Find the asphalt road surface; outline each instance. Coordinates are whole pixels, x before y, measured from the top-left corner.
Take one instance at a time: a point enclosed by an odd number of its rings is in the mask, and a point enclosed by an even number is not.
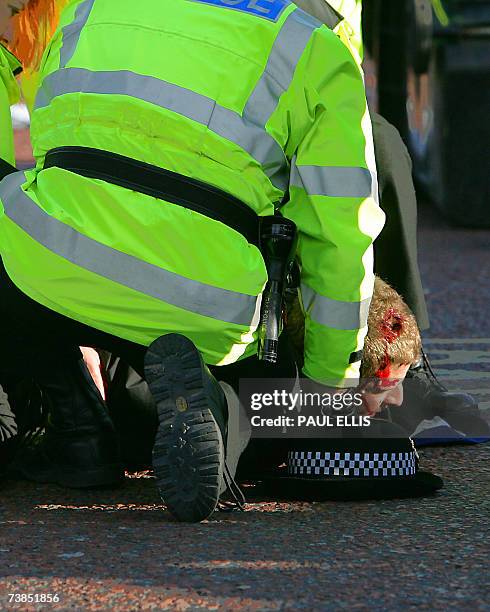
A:
[[[407,610],[490,610],[488,539],[490,460],[490,445],[424,449],[421,453],[422,467],[442,476],[447,486],[435,496],[424,499],[358,503],[277,503],[258,498],[242,513],[215,513],[211,519],[197,526],[174,523],[157,499],[149,475],[129,475],[121,489],[81,492],[21,482],[6,482],[0,492],[0,610],[19,609],[133,610],[146,609],[193,610],[205,609],[288,610]],[[420,259],[433,323],[425,341],[434,364],[453,389],[464,388],[476,394],[482,404],[490,413],[490,232],[449,229],[433,212],[423,212],[420,239]],[[29,595],[60,600],[56,604],[13,603]]]

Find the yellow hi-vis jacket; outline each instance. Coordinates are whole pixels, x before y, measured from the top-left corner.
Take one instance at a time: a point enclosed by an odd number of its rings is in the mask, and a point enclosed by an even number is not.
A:
[[[261,253],[240,234],[220,222],[170,202],[57,168],[42,169],[46,152],[60,146],[85,146],[114,152],[209,183],[239,198],[259,215],[271,215],[289,188],[290,200],[282,212],[298,225],[303,298],[306,311],[305,375],[319,381],[340,386],[358,377],[360,362],[350,358],[363,347],[374,280],[372,243],[385,223],[379,206],[371,127],[360,70],[347,49],[330,29],[286,0],[117,0],[74,0],[63,12],[60,24],[44,56],[31,130],[37,169],[9,176],[0,185],[0,252],[11,279],[27,295],[55,311],[109,333],[146,345],[162,334],[176,331],[191,337],[209,364],[228,364],[254,353],[261,298],[267,277]]]
[[[4,46],[0,44],[0,158],[6,161],[11,165],[15,165],[15,159],[13,133],[10,110],[10,106],[18,102],[20,95],[19,88],[15,76],[21,69],[20,63]]]
[[[354,48],[358,58],[362,62],[363,54],[362,21],[362,0],[329,0],[329,4],[344,17],[344,21],[339,27],[345,31],[350,45]]]

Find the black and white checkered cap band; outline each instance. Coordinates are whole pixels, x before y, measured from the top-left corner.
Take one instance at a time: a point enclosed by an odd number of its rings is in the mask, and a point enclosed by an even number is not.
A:
[[[289,451],[288,456],[288,475],[320,476],[361,477],[399,477],[414,476],[416,472],[416,452],[389,452],[385,453],[351,452],[331,452],[319,451],[315,452],[301,451]]]

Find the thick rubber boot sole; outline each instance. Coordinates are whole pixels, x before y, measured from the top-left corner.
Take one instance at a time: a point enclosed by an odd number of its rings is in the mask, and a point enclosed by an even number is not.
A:
[[[213,415],[205,391],[206,374],[202,359],[194,344],[184,336],[176,334],[168,334],[154,341],[145,355],[145,376],[157,406],[159,425],[153,450],[153,465],[160,496],[173,516],[182,522],[199,522],[210,516],[217,506],[223,473],[224,457],[224,448],[220,429]]]

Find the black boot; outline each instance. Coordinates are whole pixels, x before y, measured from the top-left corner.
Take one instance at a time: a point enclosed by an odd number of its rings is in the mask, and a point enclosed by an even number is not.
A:
[[[431,366],[426,354],[422,351],[422,358],[419,363],[411,367],[407,375],[407,381],[404,385],[405,399],[404,404],[411,405],[417,404],[424,409],[426,415],[440,417],[447,421],[453,428],[464,433],[469,433],[468,429],[473,430],[475,422],[480,422],[481,416],[478,404],[472,396],[466,393],[449,392],[446,387],[439,382]],[[484,433],[488,433],[486,427]]]
[[[228,490],[240,505],[244,501],[243,495],[233,479],[239,456],[248,441],[247,433],[238,441],[239,431],[237,419],[233,418],[233,433],[228,426],[228,405],[223,389],[209,371],[195,345],[187,337],[177,334],[169,334],[159,338],[151,344],[145,357],[145,376],[157,406],[159,425],[153,450],[153,465],[160,494],[168,509],[179,521],[198,522],[210,516],[215,509],[222,494]]]
[[[117,437],[112,423],[107,413],[103,400],[90,375],[82,359],[56,363],[38,373],[43,392],[43,400],[48,406],[48,418],[44,433],[26,444],[21,448],[13,465],[13,471],[30,480],[45,483],[54,483],[65,487],[81,488],[112,485],[120,482],[124,476]]]

